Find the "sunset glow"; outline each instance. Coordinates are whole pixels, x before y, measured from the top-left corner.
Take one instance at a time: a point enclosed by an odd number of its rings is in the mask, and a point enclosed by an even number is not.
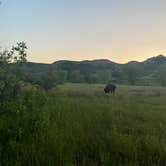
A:
[[[166,1],[162,0],[114,0],[27,0],[2,0],[2,4],[0,6],[0,45],[3,47],[9,47],[18,41],[25,41],[29,48],[29,52],[28,60],[36,62],[51,63],[55,61],[65,59],[69,60],[104,59],[108,59],[120,63],[124,63],[131,60],[135,60],[142,61],[149,57],[155,56],[159,54],[166,54]]]

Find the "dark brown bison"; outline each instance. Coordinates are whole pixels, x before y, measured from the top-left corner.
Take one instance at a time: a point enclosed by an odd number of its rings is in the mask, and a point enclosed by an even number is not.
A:
[[[116,89],[116,86],[113,84],[107,84],[105,88],[104,89],[105,94],[106,93],[110,93],[110,92],[114,94]]]

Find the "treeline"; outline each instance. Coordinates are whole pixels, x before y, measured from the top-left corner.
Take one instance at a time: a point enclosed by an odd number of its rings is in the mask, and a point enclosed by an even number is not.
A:
[[[111,82],[119,84],[134,85],[157,85],[166,86],[166,74],[165,76],[166,69],[166,57],[161,55],[156,57],[151,58],[143,62],[131,62],[124,64],[119,64],[106,60],[82,61],[83,62],[67,61],[59,61],[49,65],[50,64],[25,63],[21,68],[22,73],[17,74],[23,81],[44,86],[47,89],[53,85],[59,84],[67,82],[76,83],[102,83],[107,84],[105,83]]]

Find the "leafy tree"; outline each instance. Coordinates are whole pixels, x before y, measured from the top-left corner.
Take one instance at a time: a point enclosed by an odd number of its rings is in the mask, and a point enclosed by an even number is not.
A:
[[[79,70],[75,70],[71,72],[70,75],[70,81],[74,83],[79,83],[84,82],[84,76],[82,75],[81,74]]]
[[[124,74],[126,78],[126,79],[131,85],[135,85],[137,77],[137,71],[135,67],[133,66],[128,66],[124,68]]]
[[[41,77],[37,82],[38,85],[42,88],[47,91],[55,86],[55,80],[54,79],[51,71],[49,71],[47,72],[41,76]]]
[[[111,70],[102,70],[100,71],[99,71],[96,73],[98,80],[97,82],[102,83],[106,83],[111,81],[112,79],[112,74]]]
[[[53,71],[52,75],[55,83],[57,84],[61,84],[65,82],[66,82],[67,78],[68,72],[64,70],[56,70],[54,71]]]
[[[94,83],[95,83],[95,82],[97,79],[97,77],[95,73],[90,73],[86,72],[85,75],[85,82],[90,83],[88,84]]]
[[[19,65],[24,62],[26,62],[26,55],[27,57],[26,48],[27,50],[26,43],[24,42],[20,42],[16,44],[18,45],[12,47],[11,50],[7,50],[7,49],[1,51],[0,54],[0,64],[1,68],[0,73],[0,101],[5,100],[16,97],[17,94],[19,90],[19,81],[16,76],[12,71],[12,63]]]

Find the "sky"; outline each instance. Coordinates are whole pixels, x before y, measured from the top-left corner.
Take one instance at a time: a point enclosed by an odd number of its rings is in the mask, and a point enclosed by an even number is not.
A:
[[[28,60],[35,62],[51,63],[58,60],[77,60],[108,59],[116,62],[123,63],[133,60],[142,61],[147,58],[161,54],[166,55],[166,0],[1,0],[0,11],[0,46],[3,48],[9,48],[19,41],[26,41],[28,48]]]

